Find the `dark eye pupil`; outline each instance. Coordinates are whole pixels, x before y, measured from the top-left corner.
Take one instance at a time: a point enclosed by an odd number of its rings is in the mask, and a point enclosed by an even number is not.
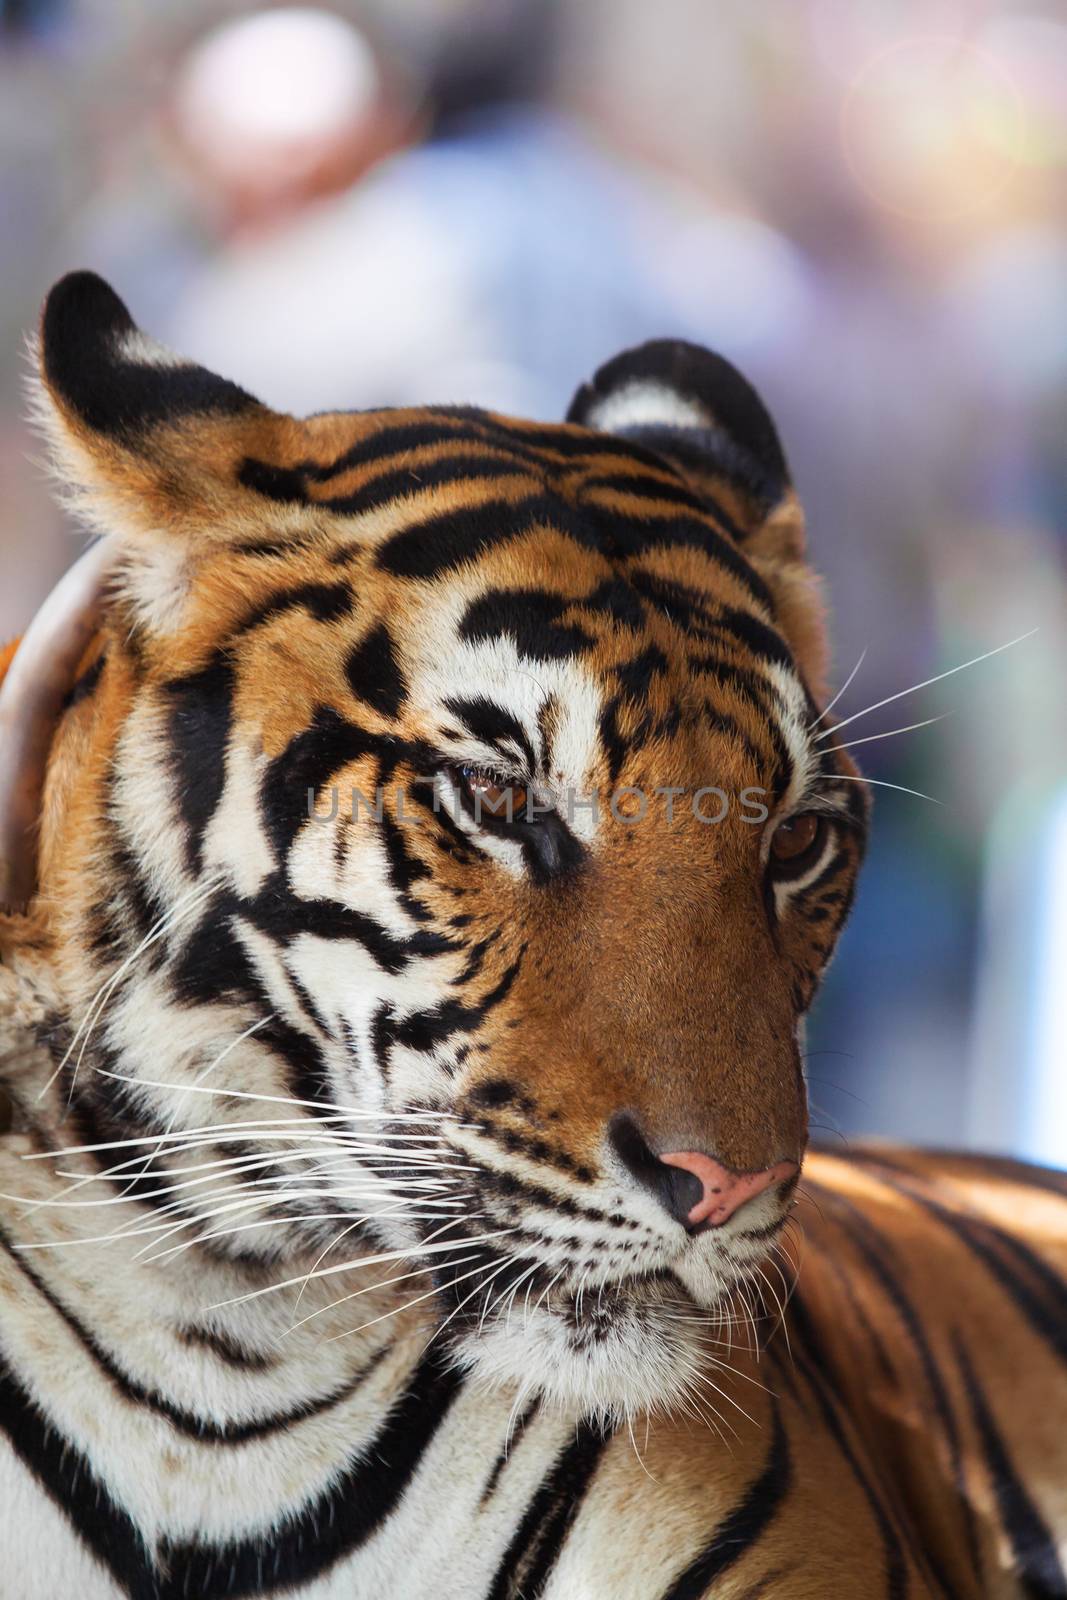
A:
[[[771,853],[776,859],[784,861],[794,860],[814,847],[822,834],[823,819],[815,814],[805,813],[782,822],[775,831],[771,844]]]
[[[528,795],[526,788],[506,775],[472,765],[464,765],[460,770],[460,775],[469,794],[475,803],[477,814],[486,813],[497,819],[508,821],[522,818],[527,807]]]

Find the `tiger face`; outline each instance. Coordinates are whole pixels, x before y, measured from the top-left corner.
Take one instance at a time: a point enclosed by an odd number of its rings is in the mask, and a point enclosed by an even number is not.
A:
[[[772,422],[747,382],[722,359],[683,343],[652,343],[603,367],[557,427],[449,407],[287,418],[153,344],[101,280],[79,273],[52,291],[41,327],[42,410],[64,483],[104,537],[93,635],[58,720],[47,761],[32,915],[4,919],[6,948],[46,992],[58,1104],[69,1103],[86,1143],[227,1123],[225,1154],[211,1185],[163,1191],[183,1236],[245,1264],[394,1253],[460,1362],[483,1375],[592,1411],[627,1413],[680,1400],[699,1372],[708,1321],[752,1275],[788,1220],[808,1125],[798,1031],[849,906],[866,820],[863,784],[820,718],[824,646],[817,584],[803,560],[803,523]],[[295,1182],[263,1108],[318,1142],[315,1181]],[[169,1160],[161,1143],[150,1174],[129,1162],[128,1185],[155,1207]]]

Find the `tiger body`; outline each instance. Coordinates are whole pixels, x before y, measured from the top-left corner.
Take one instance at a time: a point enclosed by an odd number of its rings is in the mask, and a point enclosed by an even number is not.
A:
[[[1061,1180],[1010,1166],[904,1154],[809,1156],[799,1029],[849,906],[867,824],[864,788],[844,742],[822,720],[824,638],[799,512],[772,423],[742,378],[706,352],[654,345],[603,370],[558,428],[449,408],[288,419],[149,342],[106,287],[82,274],[52,292],[42,328],[43,409],[64,477],[104,536],[105,582],[48,739],[35,825],[33,893],[0,918],[3,1075],[18,1112],[3,1153],[0,1271],[0,1532],[5,1597],[364,1596],[681,1600],[706,1596],[1056,1596],[1064,1587],[1067,1200]]]
[[[425,1319],[382,1323],[352,1340],[345,1305],[289,1333],[289,1310],[263,1300],[205,1316],[202,1307],[263,1283],[262,1275],[202,1261],[133,1268],[73,1249],[0,1257],[4,1304],[3,1595],[19,1600],[215,1597],[292,1593],[315,1598],[390,1595],[432,1600],[541,1595],[547,1600],[678,1600],[707,1596],[1008,1596],[1057,1593],[1058,1565],[1050,1530],[1064,1526],[1067,1450],[1061,1416],[1043,1401],[1062,1380],[1064,1306],[1051,1287],[1065,1260],[1046,1241],[1062,1233],[1067,1185],[1013,1165],[874,1153],[853,1161],[817,1154],[807,1162],[802,1276],[783,1329],[757,1347],[747,1330],[735,1329],[728,1373],[710,1365],[721,1432],[689,1415],[634,1420],[630,1427],[591,1428],[578,1414],[481,1388],[450,1368]],[[3,1184],[37,1200],[56,1186],[45,1163],[29,1186],[19,1157],[37,1144],[13,1136],[3,1158]],[[55,1240],[58,1230],[38,1212],[17,1233],[22,1242]],[[333,1295],[311,1282],[301,1315],[329,1305]],[[58,1237],[87,1237],[95,1224],[83,1212]]]

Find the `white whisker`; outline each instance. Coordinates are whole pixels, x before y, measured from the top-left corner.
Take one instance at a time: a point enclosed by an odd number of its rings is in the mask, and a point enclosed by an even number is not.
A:
[[[168,1089],[173,1092],[194,1093],[217,1097],[305,1107],[334,1114],[351,1121],[372,1121],[387,1123],[409,1121],[420,1123],[431,1121],[457,1122],[457,1114],[445,1111],[393,1112],[369,1111],[347,1107],[332,1102],[301,1099],[292,1095],[272,1095],[192,1084],[176,1084],[165,1081],[133,1076],[100,1068],[100,1076],[140,1086]]]
[[[1010,641],[957,666],[893,694],[854,713],[816,736],[817,741],[830,737],[855,720],[912,693],[921,690],[997,655],[1033,636],[1039,630],[1034,628]]]
[[[922,792],[907,787],[882,780],[878,780],[864,777],[833,774],[831,781],[836,782],[855,782],[892,789],[941,805],[943,802],[936,798]]]
[[[946,719],[952,713],[946,712],[933,717],[908,725],[843,743],[835,747],[841,749],[850,749],[869,742],[875,742],[929,726]]]
[[[147,949],[182,920],[187,912],[197,911],[215,893],[220,881],[217,876],[204,884],[195,884],[150,928],[149,932],[100,987],[92,999],[63,1056],[37,1095],[38,1102],[44,1096],[67,1064],[80,1040],[81,1044],[72,1076],[68,1102],[71,1098],[79,1069],[92,1033],[118,983]]]
[[[452,1241],[440,1246],[424,1245],[384,1252],[319,1269],[310,1276],[318,1278],[389,1262],[410,1259],[412,1255],[440,1253],[447,1249],[464,1248],[515,1233],[519,1229],[509,1227],[461,1241]],[[205,1307],[204,1310],[214,1310],[256,1299],[271,1293],[275,1293],[303,1282],[304,1274]]]
[[[440,1289],[436,1286],[418,1296],[402,1303],[352,1329],[330,1336],[325,1342],[335,1342],[340,1339],[350,1337],[382,1322],[409,1310],[414,1306],[433,1298],[440,1293]],[[468,1278],[484,1271],[484,1266],[480,1264],[468,1273],[450,1281],[449,1287]],[[448,1264],[444,1270],[449,1270],[451,1266],[462,1264],[473,1258],[468,1256]],[[474,1294],[481,1285],[476,1285]],[[435,1337],[440,1328],[435,1331]]]
[[[825,718],[845,693],[859,671],[868,652],[868,647],[864,647],[855,665],[842,685],[821,713],[808,726],[807,732],[813,730],[823,718]]]

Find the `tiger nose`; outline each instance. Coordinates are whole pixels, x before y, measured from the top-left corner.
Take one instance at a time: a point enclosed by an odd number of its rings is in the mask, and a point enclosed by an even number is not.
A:
[[[757,1171],[737,1172],[715,1157],[700,1151],[680,1151],[655,1155],[630,1115],[620,1114],[613,1117],[610,1129],[611,1143],[624,1164],[643,1186],[651,1190],[674,1218],[693,1233],[716,1227],[728,1221],[742,1206],[770,1188],[794,1176],[799,1171],[797,1162],[785,1159]]]
[[[719,1226],[728,1221],[743,1205],[768,1189],[795,1175],[798,1170],[797,1162],[782,1159],[765,1169],[747,1172],[734,1172],[713,1157],[701,1152],[667,1152],[659,1158],[661,1163],[687,1174],[690,1180],[687,1199],[697,1193],[698,1197],[684,1216],[677,1216],[690,1229]]]

